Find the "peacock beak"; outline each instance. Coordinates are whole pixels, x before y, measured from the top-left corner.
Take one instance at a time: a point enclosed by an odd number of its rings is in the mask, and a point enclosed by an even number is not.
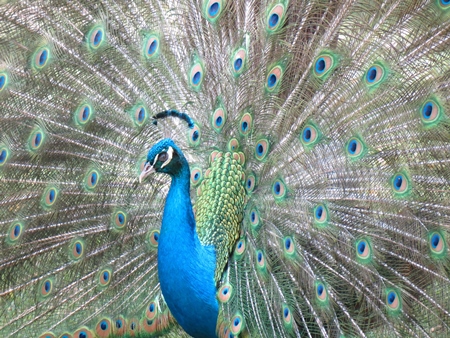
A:
[[[151,163],[146,163],[144,168],[139,177],[139,183],[143,183],[142,182],[146,177],[155,172],[155,168],[151,165],[149,164]]]

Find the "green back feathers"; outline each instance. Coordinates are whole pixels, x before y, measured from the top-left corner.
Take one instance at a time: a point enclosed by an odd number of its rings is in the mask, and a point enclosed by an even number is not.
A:
[[[245,191],[243,185],[244,174],[243,167],[243,163],[238,153],[225,152],[225,153],[218,152],[213,159],[210,168],[206,171],[204,179],[197,191],[198,198],[194,206],[197,231],[200,241],[204,245],[215,245],[216,251],[216,268],[215,279],[217,283],[220,279],[224,268],[228,260],[229,255],[233,248],[240,234],[244,208],[245,204]]]

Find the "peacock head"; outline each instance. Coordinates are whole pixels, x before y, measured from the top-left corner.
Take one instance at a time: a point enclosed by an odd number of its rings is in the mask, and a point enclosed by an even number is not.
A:
[[[186,159],[180,150],[171,139],[167,138],[157,143],[149,150],[144,168],[139,177],[139,181],[141,182],[152,173],[158,172],[166,173],[172,176],[177,176],[184,167],[188,167]]]

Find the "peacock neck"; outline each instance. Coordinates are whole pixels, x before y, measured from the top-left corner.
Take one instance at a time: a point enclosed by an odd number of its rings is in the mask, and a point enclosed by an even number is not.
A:
[[[182,167],[177,175],[171,175],[172,181],[166,200],[163,217],[162,231],[174,232],[179,234],[182,232],[190,235],[184,238],[186,240],[190,239],[192,240],[195,233],[195,219],[190,198],[190,172],[187,164],[182,166]],[[186,226],[178,227],[173,224],[175,220],[182,222]],[[173,219],[167,219],[165,215],[173,217]]]
[[[190,174],[187,162],[178,173],[172,176],[172,183],[166,201],[159,241],[158,252],[158,273],[162,292],[172,314],[187,333],[194,337],[216,337],[216,325],[218,313],[218,303],[216,297],[216,288],[214,277],[216,262],[216,254],[213,246],[202,246],[197,235],[194,216],[190,196]]]

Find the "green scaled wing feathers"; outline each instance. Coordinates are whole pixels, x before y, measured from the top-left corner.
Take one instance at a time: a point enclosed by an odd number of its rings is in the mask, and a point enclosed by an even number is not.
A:
[[[243,154],[226,152],[224,153],[215,151],[211,155],[211,168],[207,169],[204,180],[197,190],[197,194],[198,198],[194,206],[197,230],[200,241],[203,245],[214,245],[216,249],[216,268],[215,279],[217,283],[220,280],[221,276],[235,243],[240,235],[243,212],[246,197],[243,182],[244,174],[242,166],[244,162]]]

